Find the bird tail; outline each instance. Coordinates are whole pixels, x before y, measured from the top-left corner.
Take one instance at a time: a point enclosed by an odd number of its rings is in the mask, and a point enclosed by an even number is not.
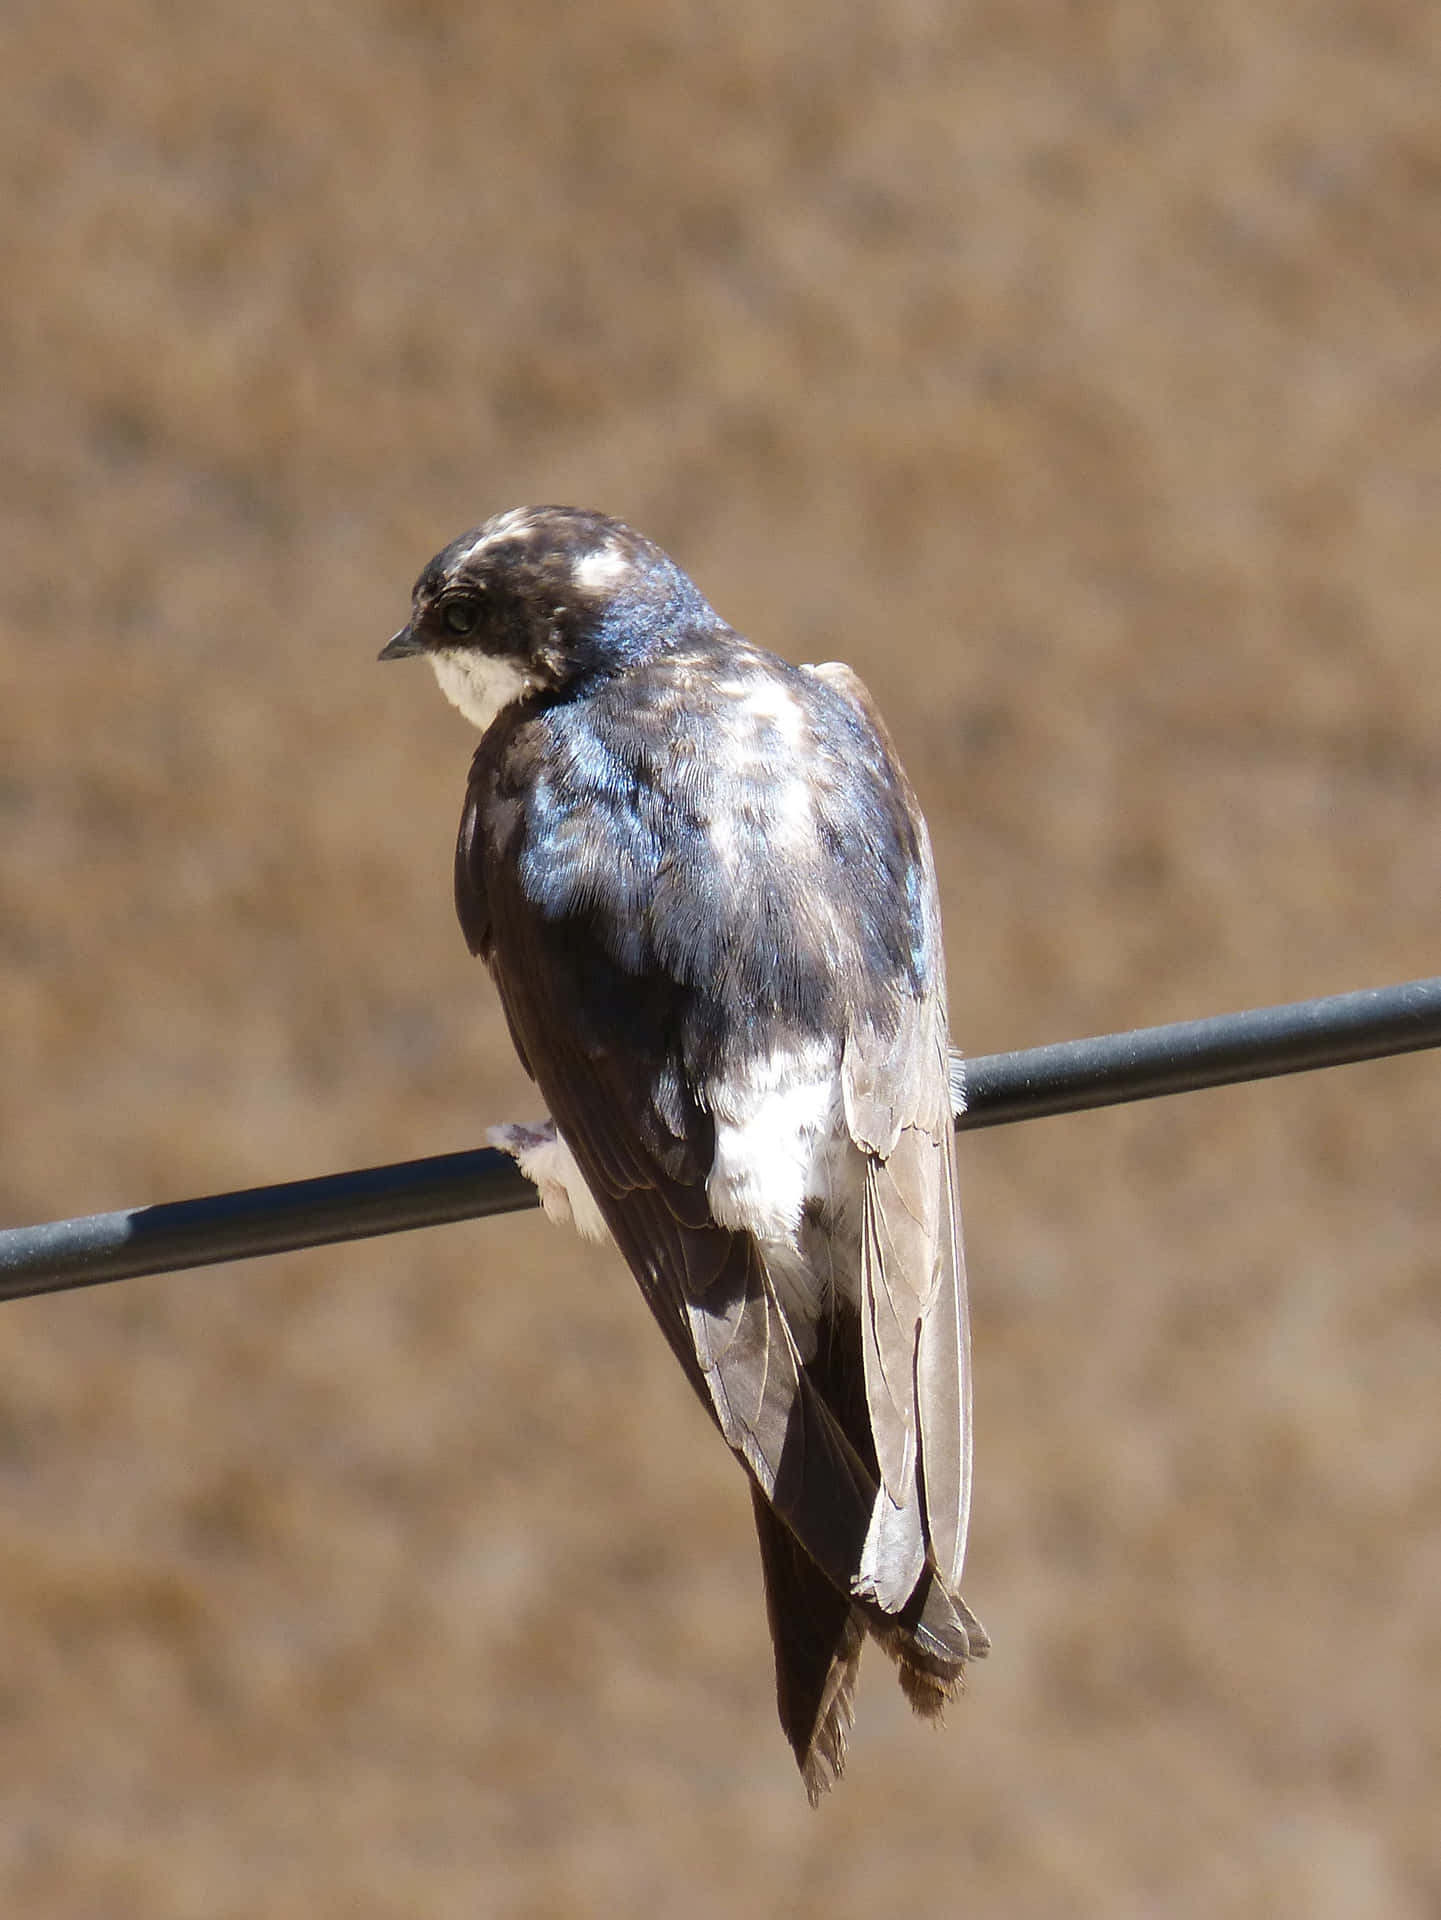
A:
[[[866,1623],[874,1639],[897,1664],[899,1684],[913,1710],[924,1719],[940,1720],[946,1705],[965,1689],[965,1668],[970,1660],[984,1657],[990,1650],[990,1640],[978,1618],[958,1595],[951,1595],[929,1568],[903,1614],[894,1617],[867,1608]],[[933,1633],[930,1623],[938,1613],[948,1620],[944,1641]]]
[[[843,1772],[854,1713],[854,1694],[862,1647],[868,1632],[896,1663],[902,1690],[916,1714],[935,1720],[963,1688],[966,1661],[984,1656],[991,1644],[980,1622],[960,1598],[949,1594],[929,1568],[903,1613],[895,1616],[839,1592],[778,1517],[759,1488],[752,1485],[752,1499],[761,1554],[768,1619],[774,1647],[779,1717],[813,1807]]]
[[[813,1807],[842,1773],[854,1714],[853,1696],[865,1631],[865,1617],[860,1607],[836,1589],[777,1516],[758,1487],[751,1488],[761,1554],[768,1619],[774,1647],[779,1716]]]

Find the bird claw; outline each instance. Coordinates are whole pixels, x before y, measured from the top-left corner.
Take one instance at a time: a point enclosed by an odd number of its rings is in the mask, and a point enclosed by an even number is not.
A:
[[[607,1225],[564,1139],[558,1133],[553,1119],[529,1123],[507,1123],[487,1129],[488,1143],[513,1158],[524,1176],[536,1186],[542,1207],[548,1219],[559,1226],[572,1226],[585,1238],[598,1241],[608,1237]]]

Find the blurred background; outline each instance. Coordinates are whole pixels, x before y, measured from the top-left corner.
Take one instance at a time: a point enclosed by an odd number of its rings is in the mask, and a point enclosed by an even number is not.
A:
[[[18,1223],[460,1148],[538,1109],[451,917],[449,855],[472,738],[422,671],[373,665],[433,550],[503,506],[555,499],[619,513],[669,547],[733,623],[794,659],[846,658],[872,685],[920,790],[940,856],[956,1040],[979,1052],[1434,973],[1441,716],[1433,625],[1441,598],[1441,11],[1421,0],[1043,4],[606,0],[502,10],[447,0],[13,0],[1,16],[0,355],[0,1218]],[[1433,1915],[1441,1905],[1440,1065],[1423,1057],[974,1136],[962,1143],[978,1370],[976,1516],[966,1588],[996,1645],[942,1734],[912,1722],[884,1660],[868,1659],[848,1779],[813,1815],[779,1733],[747,1496],[615,1258],[520,1217],[0,1308],[0,1890],[30,1919],[604,1914]]]

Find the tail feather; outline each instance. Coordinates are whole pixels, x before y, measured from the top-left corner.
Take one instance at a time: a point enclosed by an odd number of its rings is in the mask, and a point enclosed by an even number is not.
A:
[[[977,1618],[960,1598],[945,1593],[933,1572],[926,1574],[904,1613],[896,1616],[837,1592],[753,1484],[752,1495],[764,1577],[768,1619],[775,1653],[778,1714],[813,1807],[844,1771],[861,1652],[868,1632],[897,1665],[899,1683],[912,1709],[923,1718],[940,1720],[946,1705],[964,1690],[966,1664],[987,1654],[991,1642]],[[940,1611],[959,1623],[944,1646],[927,1628],[926,1621]]]
[[[849,1731],[854,1720],[853,1697],[864,1633],[864,1616],[853,1602],[841,1595],[794,1539],[757,1487],[751,1488],[762,1561],[768,1617],[775,1653],[778,1712],[782,1726],[796,1758],[812,1806],[843,1772]]]
[[[904,1607],[894,1613],[839,1587],[809,1554],[755,1482],[751,1486],[775,1659],[779,1716],[813,1806],[843,1771],[861,1651],[868,1633],[897,1664],[899,1683],[914,1711],[933,1720],[963,1688],[966,1662],[985,1655],[991,1644],[978,1619],[929,1562]],[[863,1470],[873,1477],[879,1476],[866,1399],[858,1316],[840,1307],[804,1374],[855,1448]],[[858,1541],[849,1541],[834,1556],[840,1565]],[[808,1461],[806,1449],[796,1446],[794,1458]]]

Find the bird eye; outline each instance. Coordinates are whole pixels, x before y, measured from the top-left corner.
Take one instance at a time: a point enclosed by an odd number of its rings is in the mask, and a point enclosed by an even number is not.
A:
[[[466,636],[473,632],[479,619],[479,608],[476,600],[466,597],[448,600],[443,609],[441,616],[443,624],[450,633],[459,636]]]

